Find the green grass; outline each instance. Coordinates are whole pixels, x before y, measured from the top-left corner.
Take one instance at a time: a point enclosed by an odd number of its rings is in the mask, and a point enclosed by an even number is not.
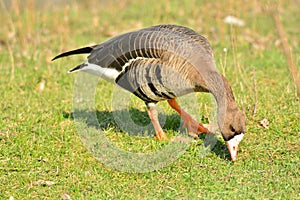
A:
[[[271,5],[270,1],[244,1],[188,1],[142,2],[131,0],[108,3],[100,3],[96,1],[40,7],[33,1],[27,0],[24,6],[18,7],[18,1],[12,1],[12,6],[5,9],[1,3],[0,56],[0,199],[8,199],[11,195],[16,199],[60,199],[65,194],[69,194],[72,199],[242,199],[300,199],[300,173],[299,166],[300,158],[299,136],[300,132],[299,99],[296,94],[286,61],[280,46],[273,21],[268,11]],[[213,48],[218,69],[227,77],[233,89],[239,106],[245,110],[247,119],[247,133],[240,145],[238,161],[234,164],[228,160],[229,155],[222,139],[219,139],[214,149],[201,159],[204,137],[190,144],[188,148],[178,159],[163,168],[144,173],[133,173],[121,172],[102,163],[93,156],[83,144],[77,131],[78,125],[72,116],[73,110],[73,97],[77,75],[66,73],[68,69],[83,61],[85,57],[79,56],[60,60],[52,63],[50,59],[62,51],[71,49],[93,43],[99,43],[114,35],[139,28],[162,23],[172,23],[184,25],[192,28],[209,39]],[[168,146],[168,142],[159,142],[153,139],[150,132],[148,137],[135,136],[132,132],[122,131],[114,119],[112,103],[115,87],[111,84],[100,80],[97,86],[95,109],[100,124],[98,128],[111,143],[124,150],[136,153],[150,153]],[[295,65],[300,66],[299,34],[300,8],[298,1],[280,1],[280,13],[293,53]],[[178,134],[180,119],[165,103],[161,103],[159,108],[165,112],[161,116],[165,121],[165,132],[173,138]],[[133,97],[127,110],[137,124],[147,125],[149,122],[144,105],[141,101]],[[197,94],[198,107],[189,109],[196,114],[199,120],[209,118],[213,107],[210,103],[211,99],[208,94]],[[232,27],[222,21],[228,14],[242,18],[246,25],[242,27]],[[270,123],[269,129],[264,128],[258,123],[265,117]],[[54,181],[54,185],[35,184],[39,180]],[[86,128],[95,130],[93,126],[82,123]],[[39,89],[40,85],[44,80],[45,86],[44,90]],[[256,92],[258,102],[255,107],[255,98]],[[256,114],[252,113],[256,106]]]

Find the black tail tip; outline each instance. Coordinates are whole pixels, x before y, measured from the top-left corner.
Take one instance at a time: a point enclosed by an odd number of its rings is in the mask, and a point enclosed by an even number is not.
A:
[[[55,56],[55,57],[50,60],[53,61],[59,58],[57,57],[59,56]]]
[[[64,57],[69,55],[68,52],[64,52],[66,53],[62,53],[54,57],[51,61],[53,61],[59,58]]]

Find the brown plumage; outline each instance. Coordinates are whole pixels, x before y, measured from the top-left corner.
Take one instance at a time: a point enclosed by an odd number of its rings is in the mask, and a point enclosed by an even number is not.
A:
[[[242,139],[245,132],[245,121],[243,113],[240,111],[236,103],[230,86],[227,80],[217,71],[211,47],[207,39],[189,28],[173,25],[159,25],[123,34],[115,37],[101,44],[83,48],[63,53],[55,57],[53,60],[58,58],[75,54],[89,53],[88,61],[70,70],[72,72],[81,70],[101,77],[107,80],[115,83],[134,94],[145,102],[148,109],[148,113],[156,132],[157,139],[168,139],[164,133],[158,122],[155,104],[160,101],[167,100],[171,107],[177,111],[181,116],[191,135],[195,137],[199,133],[209,133],[209,130],[195,120],[177,105],[175,98],[193,92],[210,92],[216,99],[218,106],[218,124],[233,161],[236,161],[237,148],[239,143]]]

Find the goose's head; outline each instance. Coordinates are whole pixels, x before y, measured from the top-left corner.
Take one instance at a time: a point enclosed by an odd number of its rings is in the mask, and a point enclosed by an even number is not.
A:
[[[237,108],[236,109],[230,110],[226,112],[226,117],[225,115],[223,126],[219,126],[221,127],[221,132],[224,139],[227,147],[229,151],[232,161],[236,161],[237,157],[238,146],[242,139],[243,139],[246,129],[245,122],[244,113]]]

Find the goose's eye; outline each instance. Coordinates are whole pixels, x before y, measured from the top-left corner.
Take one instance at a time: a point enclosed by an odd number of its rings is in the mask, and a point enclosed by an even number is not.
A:
[[[233,132],[235,132],[235,130],[231,124],[230,126],[230,130]]]

